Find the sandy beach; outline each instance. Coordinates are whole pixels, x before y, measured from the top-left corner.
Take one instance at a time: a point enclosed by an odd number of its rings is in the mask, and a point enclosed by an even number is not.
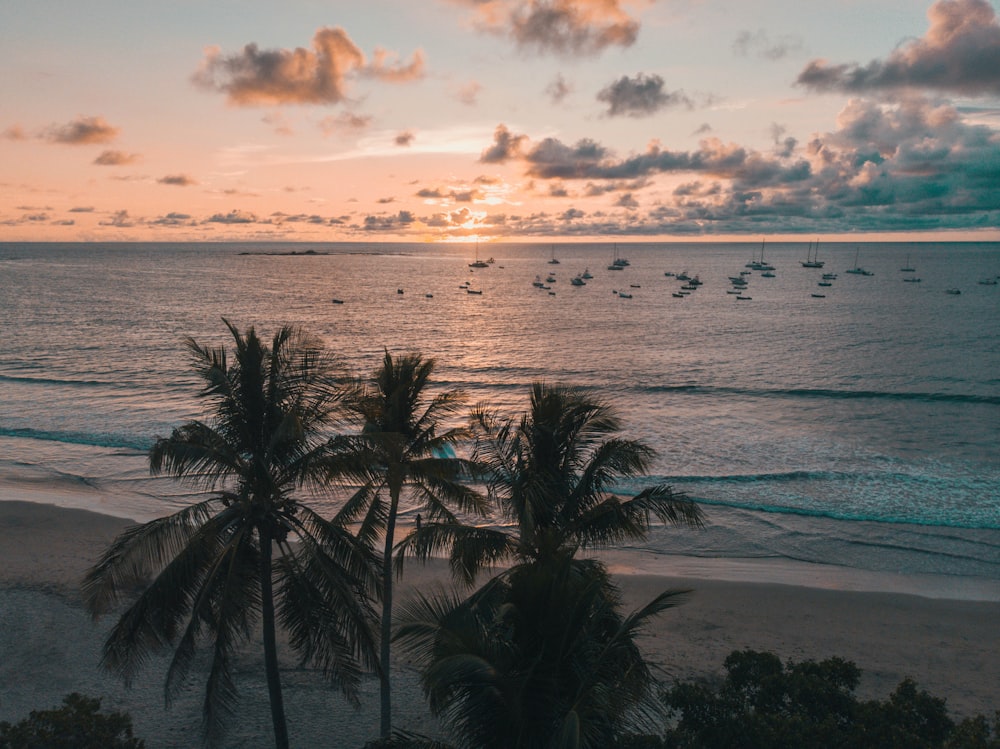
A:
[[[820,659],[835,655],[855,661],[864,670],[860,696],[885,698],[905,676],[946,701],[955,718],[1000,709],[1000,652],[997,635],[1000,601],[953,600],[896,593],[844,591],[797,586],[634,574],[618,577],[630,610],[664,589],[689,587],[695,591],[685,605],[666,613],[641,643],[666,680],[708,678],[720,672],[724,657],[734,649],[749,648],[772,651],[787,659]],[[197,681],[166,710],[163,701],[164,658],[150,664],[142,680],[129,690],[98,668],[100,645],[112,619],[93,622],[83,609],[77,586],[84,572],[128,522],[109,516],[29,502],[0,501],[0,720],[17,721],[31,711],[57,705],[65,694],[75,691],[102,698],[105,707],[130,711],[138,734],[151,749],[196,746],[199,742],[201,683]],[[378,733],[378,688],[375,679],[367,680],[358,712],[325,687],[316,672],[299,668],[290,657],[282,674],[293,746],[360,747]],[[239,748],[268,745],[269,719],[259,652],[251,649],[239,660],[237,677],[242,708],[225,745]],[[395,666],[396,727],[425,732],[436,730],[424,707],[415,674],[400,662]],[[449,584],[442,564],[409,565],[401,587],[400,600],[413,589]]]

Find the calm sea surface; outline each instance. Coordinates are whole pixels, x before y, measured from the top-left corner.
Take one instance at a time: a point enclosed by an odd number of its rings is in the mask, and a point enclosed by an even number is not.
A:
[[[963,595],[964,586],[1000,592],[1000,286],[979,283],[1000,275],[1000,244],[831,244],[818,247],[824,269],[803,269],[808,243],[766,245],[774,277],[751,271],[744,300],[726,291],[760,247],[756,244],[621,244],[617,252],[631,262],[623,271],[607,270],[616,249],[609,244],[483,245],[478,254],[496,259],[488,268],[471,270],[476,251],[472,245],[376,244],[293,245],[215,244],[0,244],[0,485],[6,498],[45,498],[142,520],[172,511],[189,498],[183,485],[148,477],[144,452],[154,438],[199,413],[182,340],[189,335],[208,345],[226,341],[222,317],[269,336],[280,323],[298,324],[325,340],[352,373],[369,372],[384,352],[420,351],[437,359],[439,385],[467,390],[469,399],[520,412],[532,381],[564,382],[593,388],[621,409],[630,436],[643,438],[660,452],[651,479],[686,491],[703,503],[712,524],[702,532],[657,530],[646,545],[612,554],[615,565],[656,572],[709,570],[714,575],[754,578],[772,568],[808,570],[817,584],[844,585],[842,573],[928,575]],[[682,298],[676,272],[700,276],[703,285]],[[569,279],[587,269],[594,277],[578,288]],[[824,271],[838,274],[829,286],[817,286]],[[874,275],[845,274],[859,264]]]

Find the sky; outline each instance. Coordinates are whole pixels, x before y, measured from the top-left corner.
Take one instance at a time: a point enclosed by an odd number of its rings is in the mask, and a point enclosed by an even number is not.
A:
[[[990,0],[595,0],[144,0],[0,0],[0,241],[578,241],[600,239],[647,241],[776,238],[965,239],[1000,240],[1000,17]]]

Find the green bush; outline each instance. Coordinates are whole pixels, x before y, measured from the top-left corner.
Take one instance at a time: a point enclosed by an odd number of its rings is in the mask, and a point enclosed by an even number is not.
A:
[[[144,749],[144,741],[134,737],[131,717],[125,712],[100,713],[101,700],[73,693],[64,698],[62,707],[41,711],[32,711],[27,718],[13,725],[7,722],[0,722],[0,749]]]

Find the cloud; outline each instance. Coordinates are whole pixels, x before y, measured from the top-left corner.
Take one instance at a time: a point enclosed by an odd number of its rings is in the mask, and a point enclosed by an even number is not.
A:
[[[136,225],[135,221],[131,218],[127,210],[123,209],[113,213],[109,219],[100,221],[98,225],[107,226],[118,228],[129,228]]]
[[[470,81],[456,88],[455,97],[459,102],[468,106],[474,106],[477,102],[478,96],[482,89],[482,85],[477,81]]]
[[[754,56],[766,60],[779,60],[801,51],[803,47],[802,41],[798,37],[787,35],[773,39],[763,30],[752,31],[741,31],[732,44],[733,52],[740,57]]]
[[[2,136],[5,139],[15,141],[22,141],[27,140],[27,135],[23,128],[19,125],[15,124],[10,126],[3,131]]]
[[[142,160],[139,154],[130,153],[114,150],[105,150],[94,160],[93,164],[104,166],[119,166],[132,164]]]
[[[527,136],[521,135],[513,136],[504,124],[499,124],[495,131],[493,144],[482,152],[480,161],[484,163],[503,163],[519,155],[522,144],[527,140]]]
[[[812,60],[798,76],[797,84],[816,91],[860,92],[905,89],[927,89],[963,95],[980,96],[1000,94],[1000,28],[994,11],[988,0],[938,0],[928,11],[929,27],[924,37],[907,42],[896,49],[884,60],[874,60],[863,66],[856,64],[831,64],[824,60]]]
[[[176,174],[174,175],[167,175],[158,179],[157,182],[160,184],[185,187],[188,186],[197,185],[198,181],[190,176],[182,174]]]
[[[647,75],[640,73],[633,78],[624,76],[610,84],[597,94],[597,99],[609,105],[605,115],[612,117],[624,115],[632,117],[643,117],[651,115],[664,108],[675,106],[685,106],[689,109],[693,108],[693,101],[681,91],[667,92],[663,91],[664,79],[658,75]]]
[[[252,213],[235,209],[225,214],[216,213],[205,219],[205,223],[232,224],[249,224],[258,222],[258,218]]]
[[[73,145],[84,145],[108,143],[114,140],[120,132],[120,128],[112,126],[99,116],[93,117],[79,117],[75,120],[64,125],[53,125],[46,130],[43,137],[51,142]]]
[[[635,42],[641,25],[625,11],[623,0],[455,0],[461,4],[473,8],[476,13],[476,23],[481,29],[508,37],[520,47],[540,52],[571,56],[597,55],[611,46],[628,47]]]
[[[394,83],[411,81],[423,77],[425,56],[418,49],[409,63],[398,62],[394,54],[382,49],[376,49],[370,62],[342,28],[323,27],[316,31],[312,41],[312,48],[262,50],[254,43],[247,44],[239,53],[224,56],[218,47],[208,48],[202,63],[191,79],[200,87],[225,93],[231,106],[250,106],[290,104],[335,104],[347,99],[348,81],[351,77],[363,76]]]
[[[343,112],[339,114],[328,116],[322,119],[319,124],[322,133],[327,136],[335,134],[354,132],[359,132],[368,128],[372,122],[372,116],[360,115],[348,112]]]
[[[394,144],[401,147],[409,147],[414,141],[416,137],[415,133],[409,130],[398,133],[393,140]]]
[[[95,211],[95,208],[92,206],[80,206],[68,209],[70,213],[91,213]]]
[[[558,74],[554,80],[546,86],[545,93],[553,104],[559,104],[568,96],[573,92],[573,87],[570,83],[566,81],[562,74]]]

